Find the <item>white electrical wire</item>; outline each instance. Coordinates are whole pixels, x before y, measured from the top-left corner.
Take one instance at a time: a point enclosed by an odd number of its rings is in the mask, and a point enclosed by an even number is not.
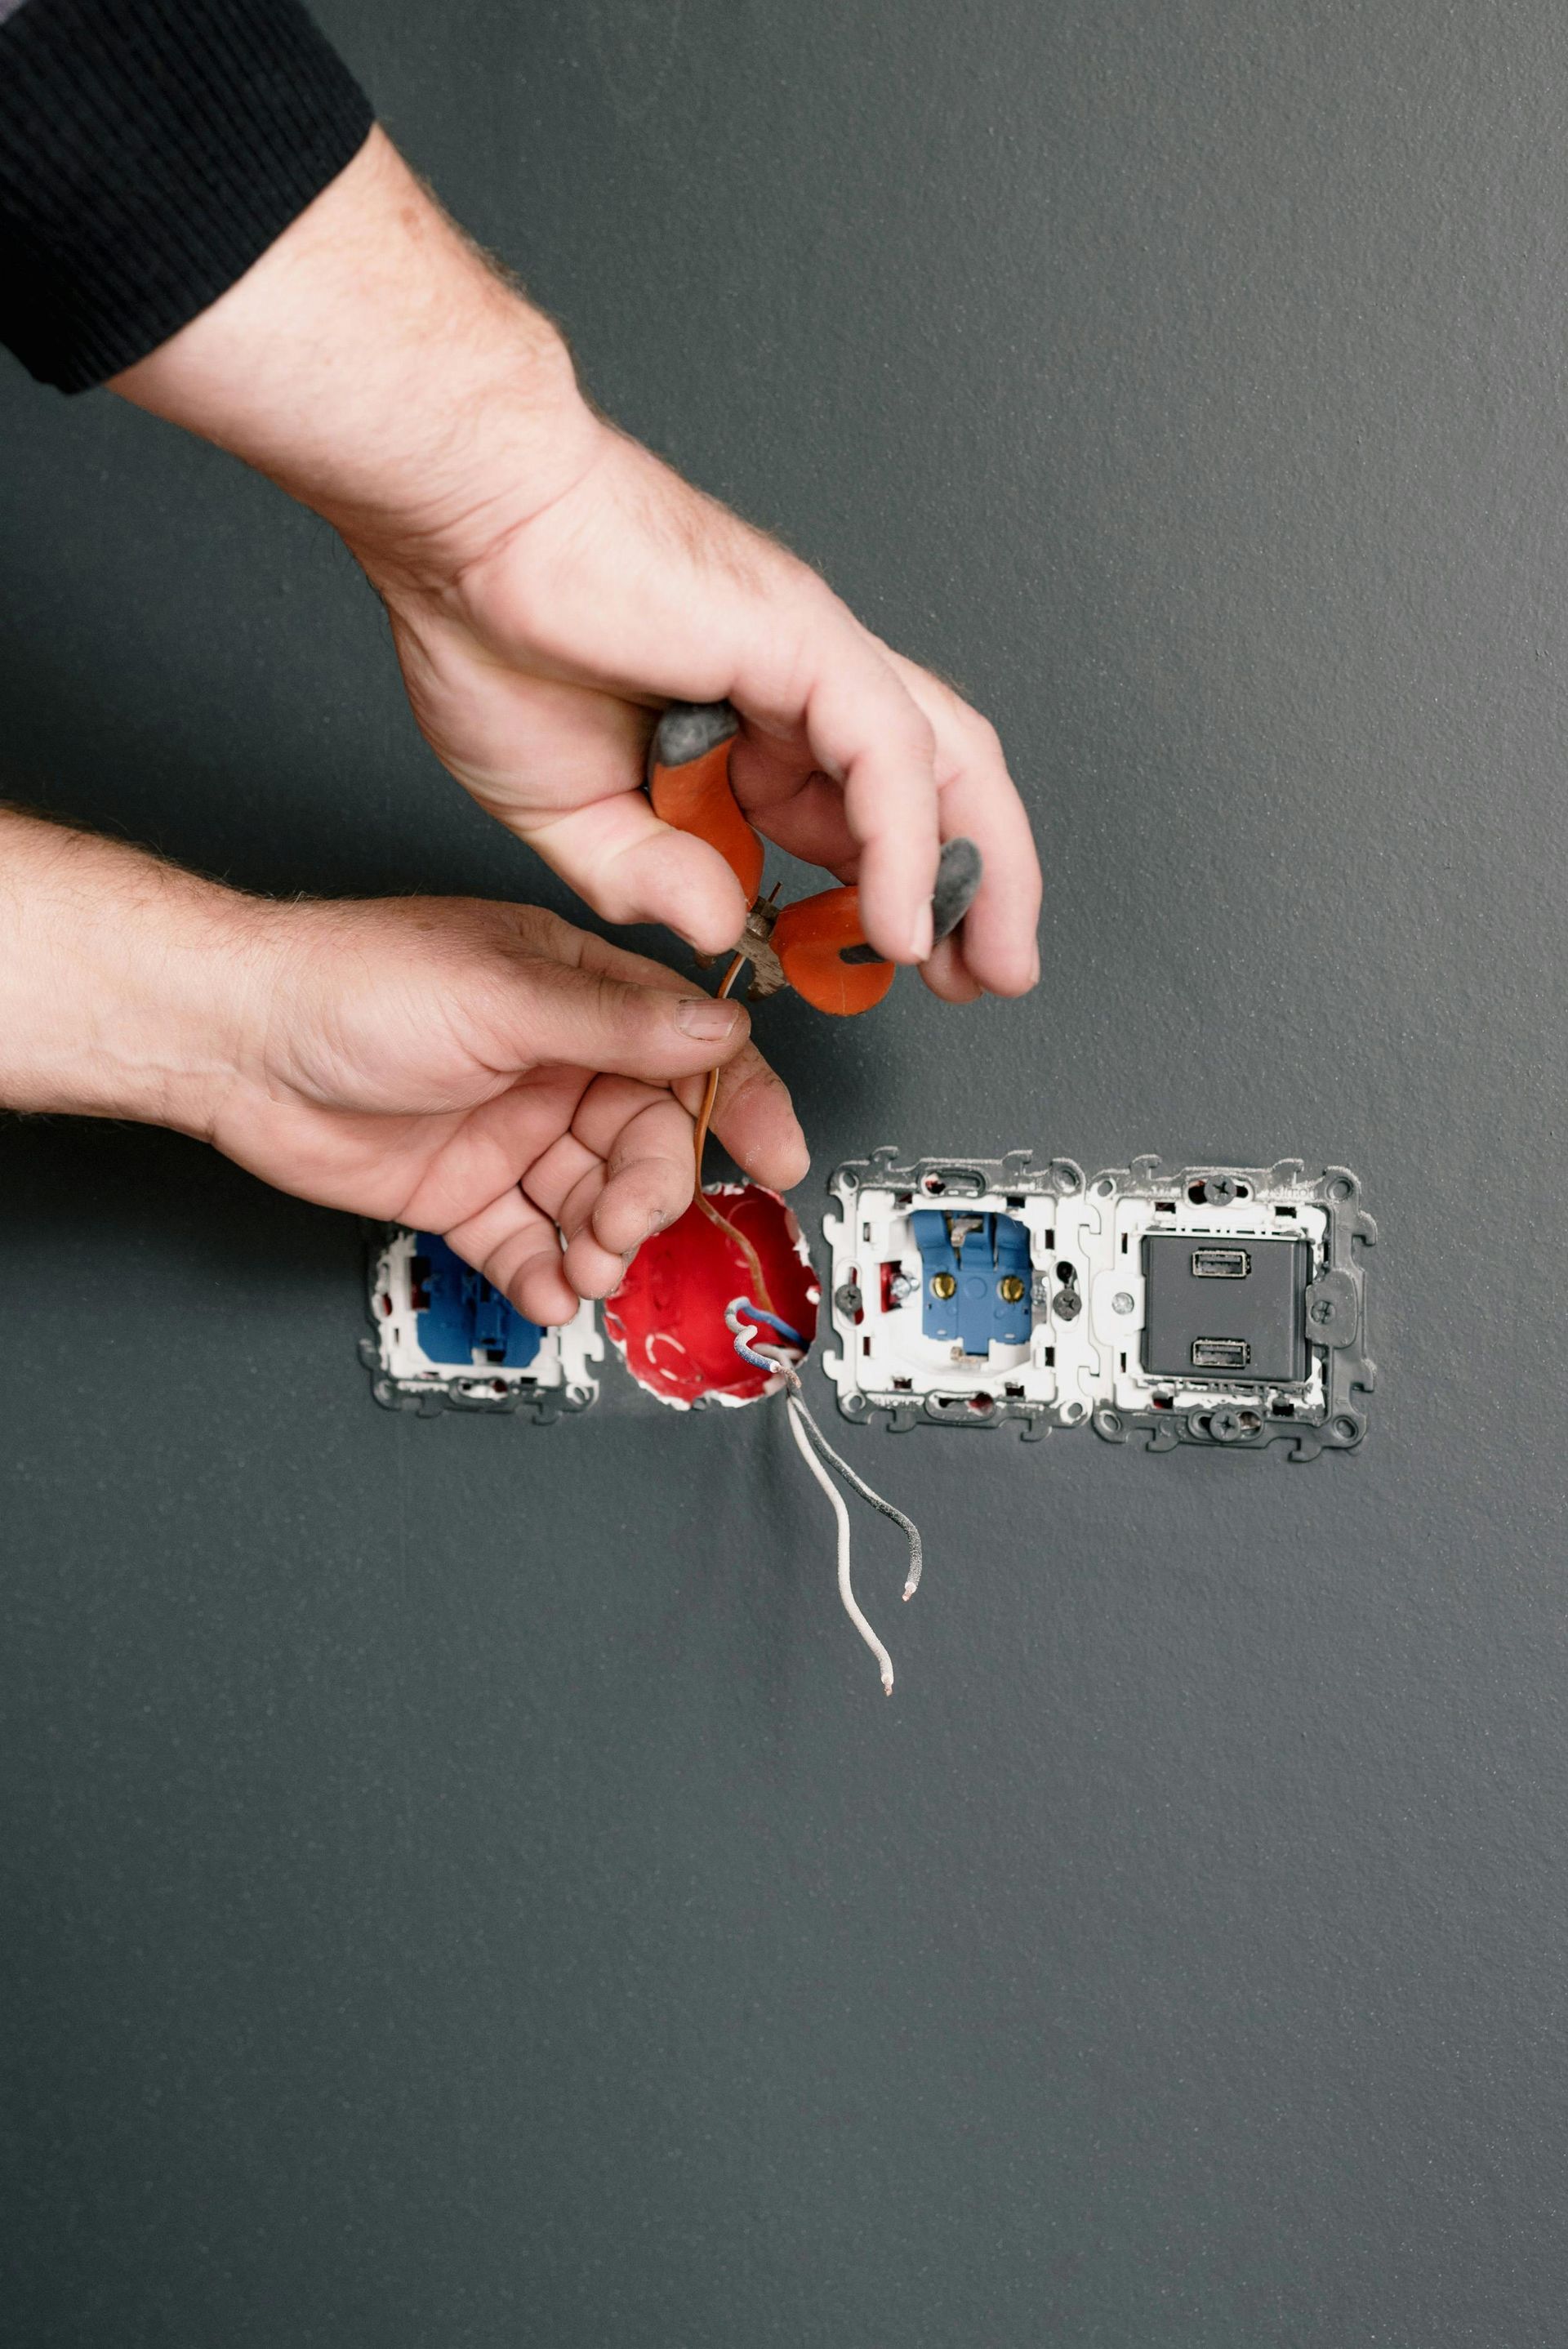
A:
[[[803,1424],[800,1408],[792,1393],[785,1397],[791,1432],[798,1449],[832,1506],[837,1523],[838,1544],[837,1552],[839,1590],[844,1609],[878,1662],[884,1692],[891,1694],[894,1677],[891,1657],[864,1615],[854,1596],[851,1576],[851,1531],[848,1512],[841,1495],[819,1458]]]
[[[816,1449],[828,1464],[866,1501],[902,1527],[908,1540],[910,1555],[906,1579],[902,1594],[904,1602],[912,1598],[919,1585],[923,1569],[923,1541],[918,1528],[912,1519],[868,1485],[828,1441],[818,1423],[797,1392],[794,1400]]]
[[[901,1526],[909,1543],[909,1564],[903,1597],[907,1601],[919,1585],[923,1564],[923,1538],[911,1518],[871,1487],[830,1444],[805,1403],[797,1362],[776,1344],[764,1343],[756,1323],[767,1322],[799,1344],[796,1333],[774,1315],[738,1298],[727,1308],[725,1319],[738,1355],[754,1367],[775,1371],[786,1382],[786,1402],[792,1436],[814,1477],[830,1500],[837,1524],[839,1588],[845,1610],[879,1662],[884,1691],[890,1694],[894,1682],[891,1658],[855,1600],[851,1574],[851,1527],[841,1495],[827,1475],[824,1462],[869,1503]]]
[[[904,1513],[869,1485],[830,1444],[805,1403],[796,1364],[776,1346],[762,1343],[756,1330],[738,1319],[738,1305],[731,1305],[726,1321],[737,1337],[737,1350],[758,1367],[771,1367],[784,1378],[795,1407],[820,1456],[871,1506],[897,1524],[906,1536],[910,1550],[909,1565],[902,1597],[907,1602],[920,1584],[923,1561],[923,1542],[918,1527]]]

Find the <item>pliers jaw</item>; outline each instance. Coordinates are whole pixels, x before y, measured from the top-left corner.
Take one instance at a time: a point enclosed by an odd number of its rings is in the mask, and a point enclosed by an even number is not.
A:
[[[781,908],[758,897],[765,849],[735,799],[728,774],[729,754],[740,723],[731,705],[675,704],[659,719],[648,751],[647,785],[655,812],[667,824],[703,839],[724,857],[742,886],[748,910],[745,927],[734,951],[750,960],[753,975],[748,995],[760,1000],[789,985],[817,1009],[839,1016],[852,1016],[877,1004],[892,985],[896,966],[872,954],[860,918],[858,890],[853,885],[830,889]],[[972,842],[947,842],[933,907],[937,938],[957,927],[980,883],[980,858]]]
[[[750,964],[751,978],[746,992],[749,1000],[764,1000],[790,984],[771,942],[779,910],[772,897],[758,900],[749,907],[742,934],[733,951]]]

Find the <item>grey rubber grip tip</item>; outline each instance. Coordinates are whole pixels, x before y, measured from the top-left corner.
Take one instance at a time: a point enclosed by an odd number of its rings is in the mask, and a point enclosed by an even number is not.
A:
[[[966,914],[978,890],[983,874],[983,861],[976,844],[965,836],[951,839],[943,845],[932,902],[934,943],[942,940],[954,930]]]
[[[727,700],[707,704],[674,704],[662,714],[648,748],[648,772],[650,777],[655,765],[674,769],[694,761],[738,731],[739,722],[736,710]]]

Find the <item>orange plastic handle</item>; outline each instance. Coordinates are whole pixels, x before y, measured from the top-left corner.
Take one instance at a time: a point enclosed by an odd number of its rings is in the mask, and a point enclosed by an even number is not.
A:
[[[727,776],[730,750],[739,723],[727,703],[708,705],[676,705],[662,716],[648,750],[648,792],[655,812],[672,827],[704,840],[724,857],[740,884],[749,909],[759,891],[765,854],[764,845],[739,809]]]
[[[781,908],[770,941],[790,987],[815,1008],[831,1015],[851,1016],[868,1010],[882,999],[893,982],[897,966],[887,960],[845,962],[845,951],[867,944],[859,912],[858,889],[852,885],[831,889]]]

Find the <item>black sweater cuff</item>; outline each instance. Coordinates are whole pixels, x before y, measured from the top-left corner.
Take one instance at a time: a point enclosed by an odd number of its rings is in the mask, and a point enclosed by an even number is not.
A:
[[[12,14],[0,0],[0,336],[36,377],[72,392],[96,385],[147,355],[218,298],[356,154],[374,121],[368,99],[296,0],[23,0]]]

